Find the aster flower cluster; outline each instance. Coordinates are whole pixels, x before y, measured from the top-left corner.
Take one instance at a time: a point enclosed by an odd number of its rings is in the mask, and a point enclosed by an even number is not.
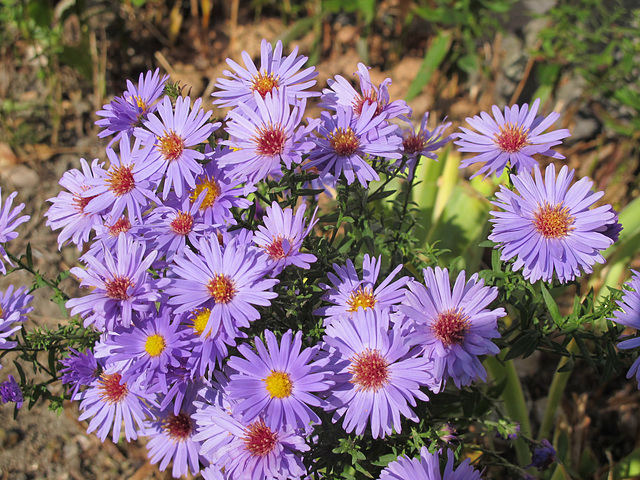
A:
[[[412,186],[417,166],[424,157],[437,161],[436,151],[456,138],[461,151],[481,153],[461,165],[484,164],[475,175],[509,172],[513,188],[501,187],[496,196],[490,237],[505,260],[529,282],[571,281],[605,260],[601,252],[614,243],[620,230],[616,212],[609,206],[592,207],[602,196],[587,178],[572,184],[574,172],[549,165],[543,175],[532,155],[562,156],[553,150],[568,134],[566,130],[544,133],[559,116],[537,117],[540,104],[517,106],[466,120],[477,132],[446,135],[450,122],[428,129],[428,111],[414,128],[408,103],[390,98],[390,78],[376,85],[367,66],[358,64],[357,87],[341,75],[331,79],[322,93],[312,91],[317,73],[296,50],[284,56],[282,43],[262,42],[259,68],[245,51],[242,65],[230,60],[226,78],[218,79],[213,104],[230,109],[221,123],[202,100],[176,94],[168,78],[157,71],[140,75],[137,86],[128,80],[126,92],[98,112],[101,138],[112,136],[104,161],[80,159],[80,168],[67,171],[59,182],[64,190],[50,201],[46,224],[58,233],[58,248],[71,244],[81,252],[80,264],[70,270],[84,294],[65,305],[99,339],[89,348],[69,349],[59,372],[72,400],[79,402],[80,418],[103,441],[145,437],[150,461],[177,477],[200,474],[207,480],[307,479],[323,461],[319,442],[342,434],[377,440],[406,432],[425,418],[434,398],[489,380],[483,359],[500,353],[501,321],[508,311],[498,304],[500,291],[480,273],[452,270],[420,261],[419,269],[389,262],[388,256],[357,253],[364,240],[335,247],[323,231],[328,221],[314,187],[367,189],[375,181],[396,176]],[[436,446],[420,450],[420,459],[401,456],[378,473],[381,480],[410,478],[434,480],[479,479],[481,475],[466,459],[455,468],[455,455],[448,449],[443,472]],[[14,337],[31,310],[28,290],[10,288],[0,295],[0,349],[15,348]],[[10,261],[2,244],[13,239],[23,205],[11,210],[14,192],[0,208],[0,268]],[[634,327],[640,285],[635,277],[613,320]],[[3,401],[23,402],[19,387],[13,378],[0,385]],[[318,96],[323,110],[317,119],[305,118],[307,103]],[[620,343],[620,348],[638,347],[637,338]],[[304,299],[304,308],[285,304],[290,299]],[[455,440],[453,425],[439,439]],[[637,361],[628,375],[640,377]],[[294,192],[290,178],[302,179]],[[407,276],[422,269],[420,279]]]

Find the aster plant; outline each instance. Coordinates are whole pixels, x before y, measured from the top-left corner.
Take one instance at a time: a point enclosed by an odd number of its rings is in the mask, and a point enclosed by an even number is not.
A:
[[[33,276],[31,286],[8,285],[0,294],[0,400],[18,407],[44,399],[60,412],[66,400],[78,401],[81,421],[104,442],[146,438],[150,463],[178,477],[201,475],[206,480],[310,479],[349,480],[367,478],[433,480],[528,477],[538,465],[550,466],[564,450],[534,438],[557,438],[554,419],[566,380],[553,380],[539,433],[532,430],[514,359],[539,351],[562,358],[554,376],[567,375],[569,363],[582,357],[607,378],[622,369],[613,343],[638,327],[638,272],[623,291],[598,289],[598,280],[586,277],[608,258],[620,258],[606,249],[630,238],[619,222],[631,216],[601,202],[604,193],[592,191],[593,182],[564,167],[537,165],[537,156],[559,161],[567,130],[550,130],[560,115],[539,116],[540,100],[470,117],[461,133],[448,133],[449,121],[428,129],[429,112],[414,116],[407,102],[393,98],[390,78],[374,85],[368,66],[358,63],[355,88],[347,77],[334,76],[322,93],[312,91],[318,74],[296,47],[287,56],[283,43],[262,42],[258,60],[245,52],[216,83],[212,111],[157,71],[147,72],[98,114],[99,137],[113,136],[102,160],[83,160],[60,179],[61,193],[49,199],[46,224],[58,232],[58,248],[79,253],[79,264],[50,279],[41,264],[31,222],[16,242],[21,225],[29,221],[13,192],[0,201],[0,270],[10,279],[16,269]],[[454,140],[465,157],[460,167],[479,165],[477,175],[510,172],[493,197],[490,185],[453,179],[458,166],[455,154],[437,164],[438,150]],[[60,319],[57,329],[30,321],[35,290],[49,288],[53,299],[71,318]],[[635,335],[618,344],[622,350],[639,346]],[[306,110],[308,100],[320,96],[320,110]],[[640,378],[637,360],[627,374]]]

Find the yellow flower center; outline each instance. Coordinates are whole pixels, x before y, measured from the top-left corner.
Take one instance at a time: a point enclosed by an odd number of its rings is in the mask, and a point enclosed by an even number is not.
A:
[[[202,335],[208,322],[211,312],[209,308],[202,308],[204,309],[194,311],[193,314],[194,315],[193,319],[193,328],[198,335]],[[210,335],[208,333],[207,337]]]
[[[179,159],[185,148],[185,144],[183,138],[177,134],[172,129],[162,137],[157,137],[159,143],[157,145],[165,160],[172,161]]]
[[[369,308],[373,309],[374,305],[378,302],[371,288],[364,288],[360,287],[356,290],[352,291],[348,300],[346,301],[349,306],[348,312],[354,312],[361,308],[365,309]]]
[[[571,226],[574,222],[574,217],[570,215],[568,207],[564,206],[561,202],[553,207],[545,202],[545,204],[539,207],[534,213],[533,225],[538,232],[545,238],[562,238],[568,235],[569,232],[576,228]]]
[[[200,207],[200,210],[205,210],[213,206],[215,201],[221,193],[221,189],[215,179],[207,177],[203,179],[197,179],[201,182],[196,184],[195,189],[191,193],[189,198],[191,203],[194,203],[205,189],[208,190]]]
[[[266,378],[262,380],[266,383],[266,388],[272,398],[282,398],[289,397],[291,394],[293,385],[291,380],[289,374],[283,372],[271,371],[271,374]]]
[[[148,337],[145,343],[145,351],[152,357],[156,357],[160,355],[165,349],[166,345],[164,337],[159,334],[155,334]]]

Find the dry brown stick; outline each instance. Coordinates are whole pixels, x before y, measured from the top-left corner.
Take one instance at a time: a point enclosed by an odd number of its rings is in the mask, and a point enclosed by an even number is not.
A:
[[[513,105],[518,99],[524,88],[532,69],[535,62],[535,58],[531,55],[528,60],[522,77],[519,83],[510,100],[510,105]],[[534,47],[537,51],[540,47],[543,40],[539,39]]]

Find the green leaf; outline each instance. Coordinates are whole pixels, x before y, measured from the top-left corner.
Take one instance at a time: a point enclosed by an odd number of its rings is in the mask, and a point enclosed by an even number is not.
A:
[[[546,305],[548,309],[555,324],[559,327],[561,327],[563,323],[563,318],[559,311],[558,307],[555,301],[548,290],[546,286],[543,282],[540,282],[541,291]]]
[[[613,469],[613,480],[626,480],[636,478],[640,473],[640,448],[636,449],[630,454],[622,459]]]

